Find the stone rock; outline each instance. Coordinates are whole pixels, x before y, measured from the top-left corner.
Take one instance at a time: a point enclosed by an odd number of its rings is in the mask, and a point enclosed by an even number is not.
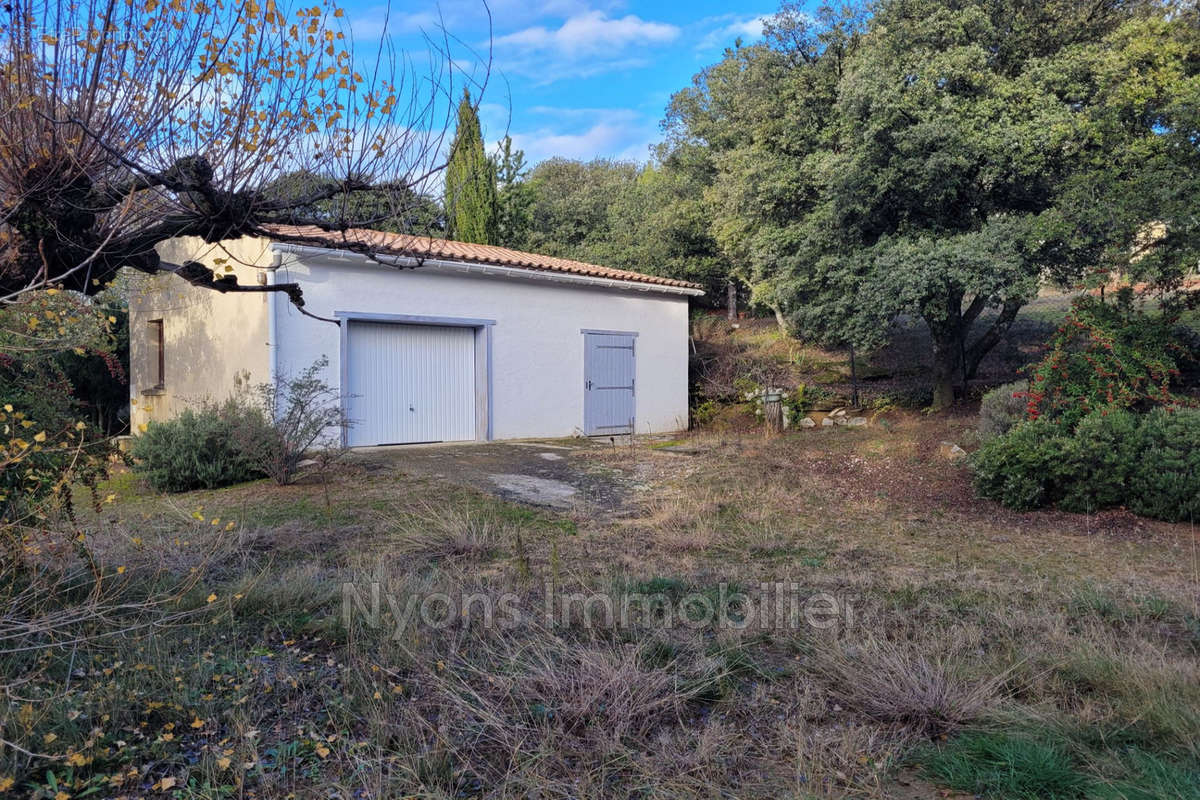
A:
[[[939,445],[939,454],[941,457],[951,461],[960,461],[967,457],[967,452],[956,444],[948,441],[942,441]]]
[[[830,427],[834,426],[834,418],[828,416],[822,419],[821,425],[824,427]]]
[[[816,422],[812,418],[808,417],[804,417],[798,421],[799,427],[806,428],[811,428],[816,427]]]
[[[868,425],[868,419],[864,417],[859,416],[847,419],[845,424],[849,427],[859,427]]]

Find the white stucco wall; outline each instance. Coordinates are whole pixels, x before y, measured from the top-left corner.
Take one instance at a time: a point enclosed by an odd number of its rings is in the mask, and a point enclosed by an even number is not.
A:
[[[444,272],[428,266],[407,271],[363,261],[355,257],[285,253],[275,280],[301,282],[308,312],[327,317],[343,312],[492,320],[492,437],[497,439],[580,435],[584,422],[584,328],[636,332],[636,424],[641,434],[682,430],[688,425],[688,297],[684,296],[557,283],[526,277],[495,277],[466,272]],[[331,360],[327,381],[336,386],[340,380],[341,335],[339,327],[303,316],[282,297],[276,297],[279,369],[296,373],[324,354]]]
[[[186,408],[208,401],[222,401],[233,393],[239,376],[254,384],[269,381],[268,295],[256,293],[224,294],[193,286],[169,273],[134,279],[130,300],[130,393],[132,430],[149,421],[168,419]],[[180,238],[158,246],[164,261],[177,264],[189,260],[201,261],[221,275],[231,268],[241,284],[253,285],[271,262],[270,241],[246,238],[210,246],[197,238]],[[148,329],[149,320],[163,319],[165,346],[165,381],[162,391],[152,390],[156,372]]]
[[[309,313],[332,319],[338,312],[495,320],[491,330],[491,432],[494,439],[571,436],[582,433],[584,421],[584,329],[636,332],[636,423],[641,434],[682,430],[688,425],[688,300],[687,296],[552,282],[531,277],[500,277],[428,267],[402,270],[369,262],[355,255],[283,252],[279,269],[269,278],[274,282],[300,282]],[[131,402],[133,426],[170,417],[189,406],[226,399],[242,384],[270,381],[273,367],[282,374],[297,374],[324,354],[330,361],[325,380],[335,387],[341,382],[341,328],[301,314],[285,296],[275,293],[223,294],[193,287],[170,274],[144,280],[131,299]],[[197,239],[179,239],[159,247],[165,261],[198,260],[221,273],[228,264],[243,284],[257,284],[259,274],[274,261],[271,241],[247,238],[211,246]],[[166,343],[165,386],[161,392],[144,393],[154,381],[146,322],[163,318]],[[270,332],[270,304],[274,304],[276,337]],[[487,415],[481,409],[480,434]]]

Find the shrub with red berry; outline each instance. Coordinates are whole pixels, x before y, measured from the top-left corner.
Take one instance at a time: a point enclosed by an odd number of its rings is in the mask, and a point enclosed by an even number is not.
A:
[[[1180,364],[1196,357],[1175,333],[1173,315],[1147,312],[1134,302],[1133,292],[1123,291],[1112,302],[1090,296],[1076,300],[1067,316],[1050,341],[1050,348],[1044,359],[1030,368],[1029,390],[1024,393],[1029,419],[1047,418],[1071,427],[1092,411],[1117,408],[1144,412],[1159,406],[1196,406],[1196,399],[1182,393]]]

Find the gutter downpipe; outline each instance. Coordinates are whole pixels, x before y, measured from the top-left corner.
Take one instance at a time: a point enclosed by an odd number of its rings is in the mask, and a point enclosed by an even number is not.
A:
[[[272,387],[276,385],[278,374],[279,347],[278,340],[278,317],[276,292],[267,292],[268,307],[267,311],[268,319],[269,372],[268,380]],[[276,285],[276,272],[282,263],[282,254],[277,251],[273,253],[271,265],[266,268],[266,285],[271,286]]]

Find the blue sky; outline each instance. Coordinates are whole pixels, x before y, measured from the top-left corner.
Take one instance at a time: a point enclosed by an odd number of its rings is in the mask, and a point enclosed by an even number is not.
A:
[[[531,164],[555,155],[583,159],[607,157],[645,161],[649,144],[661,138],[659,124],[671,93],[689,84],[694,73],[716,60],[740,35],[746,42],[760,37],[762,16],[775,10],[773,3],[751,0],[670,0],[666,2],[609,2],[586,0],[491,0],[492,75],[479,112],[489,144],[508,131]],[[422,31],[437,35],[439,16],[448,32],[461,41],[460,57],[469,45],[485,56],[489,38],[486,8],[479,0],[444,0],[440,3],[417,0],[393,0],[387,27],[396,45],[412,53],[422,50]],[[371,0],[342,0],[357,42],[378,38],[388,7]]]

